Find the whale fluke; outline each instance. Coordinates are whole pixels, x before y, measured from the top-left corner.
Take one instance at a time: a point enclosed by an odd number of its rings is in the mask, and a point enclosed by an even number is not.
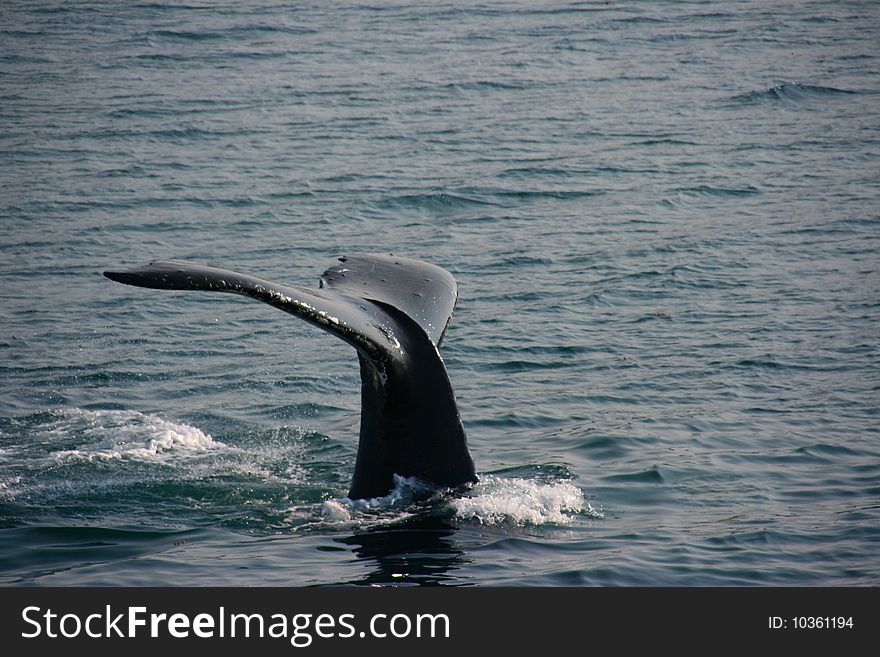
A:
[[[397,256],[378,254],[357,254],[340,258],[340,263],[322,273],[317,291],[281,284],[232,271],[180,261],[163,261],[128,270],[103,272],[106,277],[124,284],[157,289],[211,291],[239,294],[260,300],[315,325],[352,345],[358,353],[362,386],[361,424],[357,459],[349,493],[351,499],[379,497],[392,491],[394,475],[416,477],[440,487],[454,488],[477,480],[450,380],[438,349],[457,300],[457,283],[450,273],[436,265]]]

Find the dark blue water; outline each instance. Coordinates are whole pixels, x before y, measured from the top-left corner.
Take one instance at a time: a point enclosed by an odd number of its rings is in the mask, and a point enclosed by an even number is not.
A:
[[[436,4],[232,2],[211,8],[178,4],[4,2],[0,12],[0,583],[57,584],[874,585],[880,580],[880,5],[864,2],[657,2]],[[358,251],[396,252],[445,266],[460,282],[460,302],[442,347],[482,482],[464,498],[413,503],[407,484],[370,505],[345,499],[355,456],[360,401],[358,367],[353,349],[272,308],[245,299],[133,289],[102,279],[101,270],[173,257],[233,268],[283,282],[312,285],[337,256]]]

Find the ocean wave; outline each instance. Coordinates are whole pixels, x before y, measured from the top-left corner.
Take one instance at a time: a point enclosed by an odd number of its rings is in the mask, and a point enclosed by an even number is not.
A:
[[[735,198],[760,194],[762,189],[753,185],[748,185],[741,187],[726,187],[710,185],[702,185],[691,187],[674,189],[674,197],[663,198],[659,203],[668,207],[676,207],[686,206],[694,201],[706,199]]]
[[[814,98],[854,95],[859,92],[828,86],[806,84],[795,82],[783,82],[762,90],[753,91],[733,96],[730,100],[735,103],[745,104],[784,100],[791,101],[799,101]]]
[[[477,198],[473,196],[440,191],[419,194],[412,194],[388,197],[378,202],[379,207],[391,209],[420,209],[434,212],[443,211],[451,211],[479,206],[488,206],[495,205],[492,201],[482,198]]]

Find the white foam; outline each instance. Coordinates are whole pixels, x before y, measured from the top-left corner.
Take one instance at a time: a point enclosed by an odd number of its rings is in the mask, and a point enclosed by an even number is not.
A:
[[[59,450],[53,453],[53,457],[60,460],[76,459],[83,460],[107,460],[127,458],[142,459],[155,459],[170,451],[186,454],[195,454],[226,447],[222,443],[195,427],[135,411],[92,411],[80,409],[64,411],[62,418],[52,429],[52,433],[85,436],[89,442],[74,449]]]
[[[17,492],[17,486],[21,483],[22,479],[20,476],[13,476],[0,481],[0,499],[4,499],[10,501],[14,500]]]
[[[434,493],[436,489],[414,477],[405,478],[394,474],[394,486],[389,495],[366,499],[358,499],[342,498],[336,501],[348,508],[358,512],[365,512],[405,507],[411,503],[418,497],[428,493]]]
[[[288,524],[295,525],[299,530],[319,528],[328,526],[337,529],[382,525],[399,522],[415,515],[415,511],[411,505],[417,500],[436,492],[435,488],[414,477],[406,478],[394,474],[394,487],[388,495],[368,499],[332,498],[324,501],[319,508],[320,520],[315,522],[315,510],[313,506],[298,506],[288,509],[286,519]]]
[[[578,487],[567,481],[544,483],[523,479],[511,479],[485,474],[476,485],[463,497],[443,498],[443,504],[448,505],[456,519],[488,525],[514,524],[519,526],[553,524],[569,524],[581,515],[599,519],[605,516],[594,509]],[[420,512],[412,503],[439,491],[415,478],[404,478],[395,475],[395,486],[388,495],[369,499],[334,498],[324,501],[320,508],[321,521],[314,521],[314,507],[299,506],[288,510],[287,521],[300,529],[331,526],[336,529],[390,524],[405,520]]]
[[[327,520],[346,521],[359,514],[381,513],[405,508],[419,497],[427,493],[433,493],[435,489],[414,477],[406,478],[394,474],[394,486],[389,495],[366,499],[337,498],[325,501],[322,506],[322,514]],[[394,519],[399,519],[404,516],[399,516]]]
[[[466,496],[450,500],[457,518],[465,520],[475,520],[481,524],[494,525],[509,523],[520,525],[567,524],[573,521],[578,515],[585,514],[595,518],[602,518],[602,514],[594,510],[578,487],[568,481],[545,483],[522,479],[509,479],[485,474]]]
[[[321,510],[323,518],[327,521],[333,523],[345,523],[350,521],[352,517],[349,509],[339,501],[335,499],[331,499],[325,501],[322,505]]]

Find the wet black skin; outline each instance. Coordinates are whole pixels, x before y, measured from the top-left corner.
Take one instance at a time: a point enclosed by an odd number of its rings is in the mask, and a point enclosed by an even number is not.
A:
[[[239,294],[263,301],[294,315],[348,342],[357,349],[362,383],[361,425],[357,459],[349,493],[351,499],[380,497],[389,493],[394,484],[394,475],[417,477],[438,487],[454,489],[477,480],[451,383],[438,349],[458,296],[454,278],[442,268],[415,260],[380,254],[358,254],[340,259],[342,263],[324,272],[319,290],[310,291],[296,286],[283,285],[235,272],[178,261],[157,262],[137,269],[103,272],[109,279],[126,284],[157,289],[215,291]]]

